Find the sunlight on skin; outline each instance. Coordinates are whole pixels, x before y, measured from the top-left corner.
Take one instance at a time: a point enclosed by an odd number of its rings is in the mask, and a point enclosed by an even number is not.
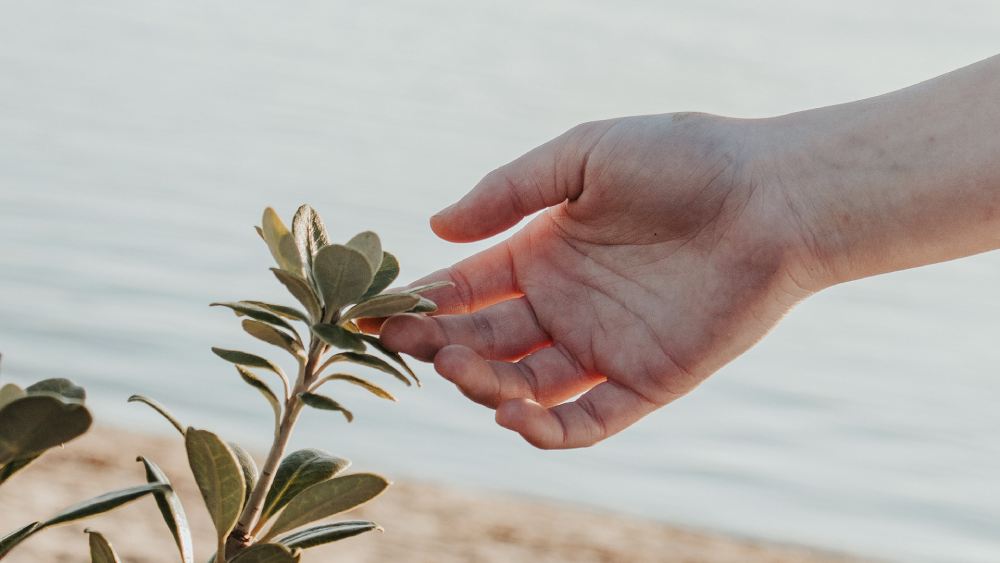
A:
[[[739,120],[691,113],[627,118],[583,124],[487,175],[468,195],[430,220],[436,235],[453,242],[476,241],[501,233],[535,211],[545,210],[507,240],[415,283],[450,280],[455,286],[427,293],[441,307],[435,316],[399,315],[380,327],[385,345],[428,362],[474,401],[496,410],[496,421],[541,449],[591,446],[681,396],[762,338],[793,305],[813,292],[847,280],[985,251],[1000,246],[1000,139],[993,133],[1000,128],[1000,59],[995,58],[908,89],[869,100],[766,120]]]
[[[427,294],[441,307],[437,316],[404,315],[390,319],[382,328],[383,340],[389,346],[429,362],[473,400],[497,410],[497,423],[521,433],[530,443],[546,449],[592,445],[691,390],[696,384],[757,341],[805,292],[795,284],[787,269],[793,231],[782,232],[767,212],[779,209],[764,190],[756,190],[739,165],[743,148],[737,143],[748,123],[684,114],[610,121],[583,125],[488,175],[466,198],[431,220],[436,234],[450,241],[472,241],[497,234],[538,209],[550,208],[506,241],[420,281],[451,280],[456,286]]]

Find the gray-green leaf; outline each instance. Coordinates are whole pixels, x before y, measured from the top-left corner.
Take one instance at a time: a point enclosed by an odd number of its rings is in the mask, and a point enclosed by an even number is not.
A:
[[[265,310],[285,319],[305,322],[309,322],[309,317],[303,312],[293,307],[275,304],[254,300],[242,300],[237,303],[247,305],[251,305]]]
[[[12,401],[0,409],[0,465],[20,459],[35,457],[45,451],[80,436],[88,430],[92,423],[92,418],[88,410],[82,405],[76,402],[67,403],[52,395],[28,395]]]
[[[301,258],[292,235],[273,208],[269,207],[264,210],[261,224],[264,239],[277,264],[283,269],[300,276],[303,270]]]
[[[348,422],[353,422],[353,414],[333,399],[323,395],[312,393],[300,393],[299,396],[305,405],[322,410],[338,411],[342,413]]]
[[[255,303],[243,301],[233,303],[223,302],[211,303],[210,306],[218,306],[230,308],[237,316],[247,316],[260,321],[286,329],[292,333],[297,334],[293,326],[280,316],[267,308]]]
[[[242,470],[235,453],[216,435],[207,431],[189,428],[185,435],[186,447],[190,466],[215,527],[219,538],[225,538],[235,525],[242,509],[245,496],[245,483]]]
[[[348,374],[337,373],[323,378],[314,389],[326,382],[331,381],[344,381],[363,388],[380,398],[386,399],[395,402],[397,399],[387,391],[380,387],[361,378]]]
[[[154,498],[162,516],[177,546],[182,563],[193,563],[193,544],[190,529],[182,503],[173,490],[154,493]],[[144,464],[147,483],[161,483],[170,484],[168,477],[156,464],[140,455],[136,460]]]
[[[384,317],[408,311],[418,304],[421,300],[420,296],[403,293],[388,293],[375,296],[354,306],[346,311],[343,318],[347,319]]]
[[[331,324],[317,324],[312,326],[312,332],[326,343],[340,349],[351,350],[362,353],[365,349],[365,343],[362,334],[349,331],[339,326]]]
[[[376,523],[368,521],[344,521],[310,528],[291,534],[276,541],[290,548],[306,549],[344,539],[374,530],[383,530]]]
[[[362,300],[371,297],[380,293],[390,286],[398,276],[400,269],[399,263],[395,256],[387,252],[383,251],[381,263],[368,289],[362,297]]]
[[[287,389],[288,387],[288,379],[283,370],[278,366],[272,362],[262,357],[252,354],[244,352],[213,347],[212,350],[217,356],[229,362],[239,365],[266,369],[278,375]]]
[[[364,473],[339,477],[313,485],[294,498],[280,514],[262,541],[268,541],[277,535],[360,506],[382,493],[389,485],[388,481],[379,475]]]
[[[240,466],[245,485],[245,493],[244,502],[241,511],[244,507],[257,483],[259,476],[259,471],[255,461],[246,449],[234,442],[228,442],[228,444],[236,456]]]
[[[296,451],[286,456],[281,462],[276,472],[272,486],[268,492],[262,511],[261,521],[267,521],[303,490],[317,483],[330,479],[347,469],[350,465],[350,461],[336,457],[317,449],[306,449]]]
[[[319,299],[311,285],[302,278],[280,269],[272,268],[271,270],[280,283],[282,283],[286,288],[306,309],[311,319],[315,322],[321,321],[322,309]]]
[[[331,315],[345,305],[355,302],[363,295],[373,280],[374,272],[367,259],[361,252],[343,245],[334,244],[322,248],[314,258],[313,275],[322,296],[327,317],[332,319]]]
[[[349,362],[371,368],[391,375],[409,386],[413,384],[400,371],[384,360],[376,356],[370,354],[353,352],[342,352],[332,355],[323,365],[324,370],[328,366],[338,362]]]
[[[436,312],[438,308],[437,304],[433,301],[425,297],[420,297],[419,302],[408,312],[419,313],[431,313]]]
[[[120,563],[122,562],[110,543],[102,534],[90,529],[84,530],[89,536],[89,542],[91,558],[91,563]]]
[[[43,523],[40,528],[45,528],[64,523],[85,518],[112,510],[149,494],[171,490],[170,486],[164,483],[152,483],[114,491],[83,501],[65,509]]]
[[[300,559],[301,555],[298,550],[291,549],[283,545],[262,543],[254,545],[238,554],[230,560],[230,563],[297,563]]]
[[[347,242],[346,246],[357,250],[363,254],[368,262],[373,276],[379,270],[383,257],[383,253],[380,239],[377,234],[371,231],[365,231],[360,233]]]
[[[41,528],[41,522],[33,522],[0,538],[0,560],[10,551],[25,539]]]
[[[303,347],[296,339],[284,332],[266,323],[252,319],[244,319],[241,324],[243,328],[248,334],[262,341],[280,348],[288,352],[296,358],[304,358],[305,354]]]
[[[304,262],[311,266],[313,258],[318,250],[330,244],[329,236],[320,216],[310,205],[301,205],[293,218],[292,230],[300,255],[305,258]]]
[[[419,387],[421,384],[419,379],[400,354],[386,347],[377,336],[365,334],[359,334],[359,337],[364,341],[392,360],[406,371]]]
[[[128,402],[139,402],[145,404],[156,411],[164,418],[183,436],[185,432],[185,427],[168,409],[158,402],[142,395],[134,395],[128,398]]]
[[[235,367],[243,380],[261,393],[271,406],[274,413],[275,423],[275,431],[277,432],[282,412],[281,402],[268,385],[261,380],[257,375],[240,365],[236,365]]]
[[[82,404],[86,398],[86,392],[83,388],[64,378],[54,378],[43,380],[27,387],[25,391],[28,395],[43,394],[53,394],[58,396],[65,401],[77,402]]]
[[[16,473],[29,465],[37,459],[41,454],[35,456],[18,459],[10,462],[4,465],[0,466],[0,485],[5,482]]]
[[[412,287],[408,287],[401,290],[408,293],[419,294],[436,289],[454,286],[454,283],[450,281],[439,281]]]

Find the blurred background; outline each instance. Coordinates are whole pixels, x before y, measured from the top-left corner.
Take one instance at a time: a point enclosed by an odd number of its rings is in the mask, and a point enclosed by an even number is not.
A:
[[[226,311],[206,307],[213,300],[284,298],[269,272],[268,252],[251,229],[266,204],[288,216],[305,201],[322,212],[335,240],[372,228],[401,260],[406,282],[489,245],[451,245],[434,238],[427,217],[465,192],[486,172],[581,121],[632,114],[695,110],[745,117],[769,116],[866,97],[908,85],[1000,52],[1000,4],[994,0],[797,2],[792,0],[644,1],[294,2],[183,0],[168,2],[14,0],[0,6],[0,345],[4,358],[3,379],[19,381],[66,375],[87,386],[101,422],[165,432],[157,416],[124,402],[132,392],[146,393],[171,406],[181,418],[263,448],[268,432],[266,405],[208,350],[211,345],[257,350]],[[560,499],[709,530],[830,548],[894,560],[988,562],[1000,558],[1000,256],[994,253],[835,287],[801,305],[766,340],[687,397],[607,442],[585,451],[539,452],[494,424],[491,412],[470,403],[423,365],[424,390],[397,390],[401,403],[389,406],[349,389],[341,392],[358,417],[351,428],[332,415],[308,419],[297,438],[392,475]]]

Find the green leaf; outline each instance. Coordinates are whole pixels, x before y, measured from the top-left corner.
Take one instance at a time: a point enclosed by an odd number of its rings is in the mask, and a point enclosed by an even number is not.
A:
[[[373,276],[379,269],[383,258],[383,254],[381,242],[377,234],[371,231],[365,231],[360,233],[347,242],[346,246],[354,249],[362,253],[367,260]]]
[[[305,358],[305,353],[303,347],[296,339],[284,332],[266,323],[250,319],[244,319],[241,324],[244,330],[252,336],[262,341],[280,348],[288,352],[296,358]]]
[[[23,469],[39,458],[41,454],[31,457],[23,458],[12,461],[4,465],[0,466],[0,484],[2,484],[19,471]]]
[[[82,404],[86,398],[86,393],[84,388],[76,385],[70,380],[63,378],[52,378],[43,380],[27,387],[25,390],[28,395],[47,394],[57,395],[65,401],[76,402]]]
[[[409,287],[402,290],[408,293],[419,294],[436,289],[454,286],[454,283],[449,281],[440,281],[413,287]]]
[[[278,398],[266,383],[263,382],[257,375],[240,365],[235,365],[236,369],[244,381],[259,391],[270,404],[274,413],[275,421],[275,432],[277,432],[281,417],[282,411],[281,403]]]
[[[280,305],[254,300],[242,300],[237,303],[247,305],[251,305],[269,312],[285,319],[309,323],[309,317],[303,312],[293,307]]]
[[[374,273],[367,259],[361,252],[345,246],[334,244],[322,248],[314,258],[313,274],[323,299],[327,320],[343,306],[357,301],[365,292],[373,280]]]
[[[299,397],[306,405],[317,409],[335,411],[341,412],[349,423],[353,421],[353,414],[348,410],[332,399],[323,395],[311,393],[300,393]]]
[[[256,303],[243,301],[241,302],[229,303],[223,302],[211,303],[210,306],[217,306],[226,307],[234,311],[237,316],[247,316],[260,321],[286,329],[292,333],[297,334],[293,326],[277,314]]]
[[[349,331],[339,326],[331,324],[317,324],[312,326],[312,332],[326,343],[337,348],[362,352],[366,349],[362,334]]]
[[[232,563],[297,563],[300,559],[301,555],[298,550],[294,550],[282,545],[262,543],[254,545],[242,551],[229,561]]]
[[[417,385],[421,385],[420,380],[404,360],[401,355],[385,346],[378,337],[372,335],[360,334],[359,337],[367,343],[392,360],[406,371]]]
[[[329,479],[346,470],[350,465],[350,461],[336,457],[317,449],[306,449],[293,452],[284,458],[276,471],[274,480],[265,500],[262,511],[261,522],[265,522],[269,519],[300,493],[307,488],[315,484]]]
[[[393,376],[404,383],[408,386],[412,385],[405,375],[386,361],[376,356],[369,354],[353,352],[341,352],[330,357],[323,365],[320,370],[321,371],[330,365],[339,362],[348,362],[375,369]]]
[[[313,259],[315,252],[311,235],[312,221],[312,216],[316,213],[310,205],[301,205],[297,210],[293,217],[291,231],[301,260],[303,264],[311,268]]]
[[[25,539],[41,528],[41,522],[33,522],[0,538],[0,560],[10,551]]]
[[[344,521],[310,528],[291,534],[276,541],[290,548],[306,549],[344,539],[374,530],[382,531],[381,527],[371,521]]]
[[[241,467],[235,453],[216,435],[207,431],[189,428],[185,435],[186,446],[190,467],[221,541],[228,535],[236,523],[243,506],[245,495],[245,483]]]
[[[24,396],[9,403],[0,410],[0,465],[17,460],[35,457],[47,450],[76,438],[85,433],[92,425],[92,418],[88,410],[81,404],[74,402],[66,403],[51,394]]]
[[[193,563],[193,544],[190,529],[182,503],[172,489],[168,491],[154,493],[154,498],[162,516],[176,543],[182,563]],[[139,455],[136,460],[144,464],[146,476],[148,483],[163,483],[171,485],[167,475],[153,462]]]
[[[420,299],[416,306],[415,306],[408,312],[417,313],[431,313],[436,312],[438,308],[437,304],[433,301],[424,297],[420,297]]]
[[[300,276],[303,271],[303,266],[294,238],[273,208],[269,207],[264,210],[261,225],[264,239],[270,251],[276,262],[282,269]]]
[[[322,307],[314,290],[308,282],[302,278],[280,269],[272,268],[271,270],[280,283],[282,283],[293,297],[301,303],[306,309],[310,318],[315,322],[320,321],[322,316]],[[299,319],[307,322],[309,319]]]
[[[275,522],[262,541],[268,541],[275,536],[319,520],[330,517],[363,504],[381,494],[389,485],[388,481],[376,474],[361,473],[339,477],[313,485],[294,498],[279,515]]]
[[[394,255],[383,251],[381,263],[368,289],[362,297],[363,300],[381,293],[393,283],[398,276],[400,269],[398,261]]]
[[[212,351],[222,359],[235,364],[250,367],[254,367],[266,369],[278,375],[281,379],[287,391],[289,386],[288,379],[283,370],[278,366],[272,362],[262,357],[252,354],[244,352],[213,347]]]
[[[228,442],[228,445],[236,456],[240,466],[245,486],[245,496],[243,506],[241,506],[241,512],[244,507],[257,483],[259,476],[259,471],[255,461],[246,449],[234,442]]]
[[[299,253],[304,259],[304,263],[312,265],[313,258],[319,249],[330,244],[330,238],[319,214],[310,205],[301,205],[297,211],[293,219],[292,231]]]
[[[14,383],[9,383],[0,388],[0,410],[8,403],[25,396],[26,392]]]
[[[158,492],[165,492],[171,490],[170,486],[164,483],[151,483],[113,491],[78,503],[63,510],[43,523],[40,528],[45,528],[64,523],[82,519],[109,511],[147,495]]]
[[[395,402],[397,400],[394,396],[384,389],[361,378],[348,374],[337,373],[323,378],[312,388],[315,389],[324,383],[331,381],[344,381],[361,387],[381,398]]]
[[[108,540],[102,534],[90,529],[84,529],[89,536],[89,540],[91,559],[91,563],[121,563],[121,560]]]
[[[418,304],[421,300],[420,296],[404,293],[389,293],[378,295],[360,303],[346,311],[342,318],[346,319],[387,317],[392,315],[408,311]]]
[[[185,434],[185,426],[181,424],[177,418],[172,415],[162,404],[150,398],[140,395],[134,395],[129,397],[128,402],[139,402],[145,404],[153,409],[166,419],[182,436]]]

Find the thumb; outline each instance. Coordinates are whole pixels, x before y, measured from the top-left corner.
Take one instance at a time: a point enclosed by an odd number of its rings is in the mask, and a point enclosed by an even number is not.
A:
[[[583,190],[584,172],[590,152],[599,139],[612,125],[611,121],[584,123],[486,175],[473,189],[457,202],[431,217],[431,226],[434,232],[443,239],[455,242],[469,242],[483,239],[504,231],[534,212],[579,197]]]

